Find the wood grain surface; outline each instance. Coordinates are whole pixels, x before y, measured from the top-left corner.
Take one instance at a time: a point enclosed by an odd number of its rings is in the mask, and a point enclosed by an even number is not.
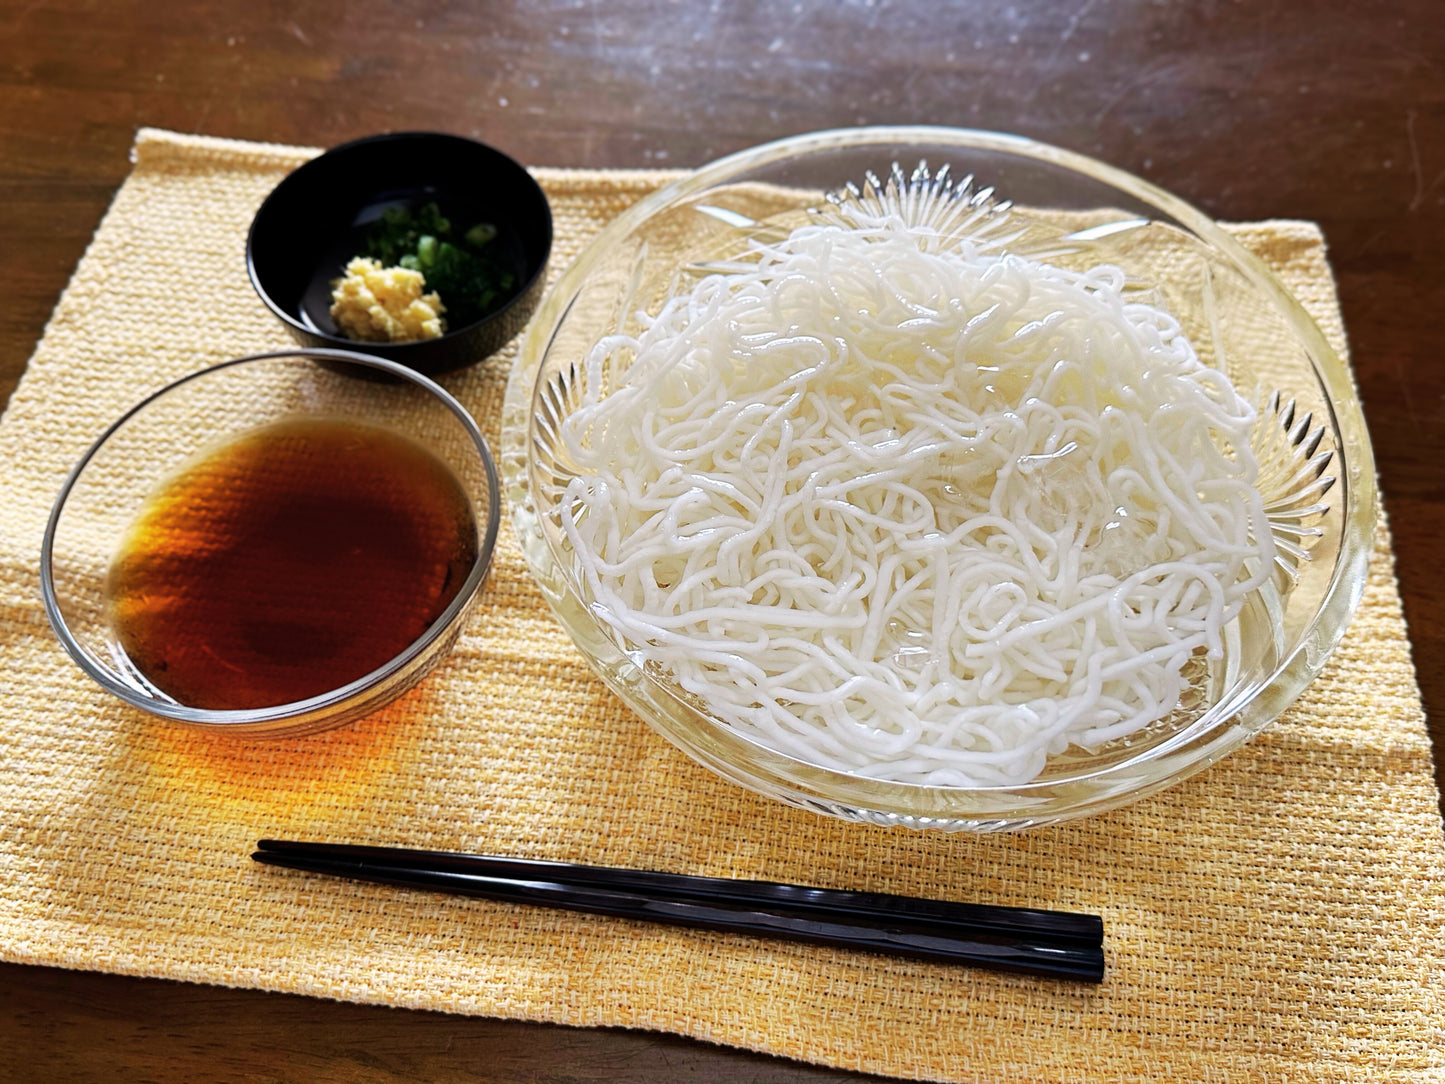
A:
[[[927,123],[1012,131],[1095,156],[1161,185],[1220,219],[1307,218],[1325,230],[1395,538],[1401,587],[1436,753],[1445,747],[1445,469],[1445,10],[1438,0],[1354,3],[1120,0],[699,2],[655,0],[432,3],[324,0],[0,0],[0,399],[8,399],[53,306],[127,168],[135,129],[147,125],[227,137],[326,146],[376,131],[429,128],[477,136],[536,166],[690,167],[764,140],[821,128],[883,123]],[[508,1023],[19,966],[0,966],[0,1077],[31,1080],[584,1081],[812,1081],[864,1079],[665,1036]]]

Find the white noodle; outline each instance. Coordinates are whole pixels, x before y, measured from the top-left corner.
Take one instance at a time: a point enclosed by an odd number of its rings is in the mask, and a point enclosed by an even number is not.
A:
[[[1221,374],[1204,366],[1167,312],[1125,300],[1123,272],[1104,265],[1082,273],[936,243],[896,221],[872,221],[851,229],[813,224],[760,253],[755,269],[711,276],[665,303],[639,337],[610,336],[587,357],[586,401],[564,421],[562,441],[579,470],[563,498],[561,522],[594,611],[618,636],[724,721],[770,747],[830,768],[885,779],[943,785],[1014,785],[1036,777],[1050,754],[1124,737],[1172,712],[1187,684],[1183,667],[1198,651],[1219,658],[1225,628],[1268,574],[1273,554],[1248,439],[1254,414]]]

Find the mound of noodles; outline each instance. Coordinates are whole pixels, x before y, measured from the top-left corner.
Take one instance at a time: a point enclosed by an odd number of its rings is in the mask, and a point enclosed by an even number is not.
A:
[[[1274,555],[1248,439],[1255,412],[1221,373],[1205,366],[1167,312],[1125,299],[1123,272],[1105,265],[1081,273],[938,240],[893,218],[844,226],[814,223],[759,251],[747,268],[708,277],[667,301],[638,337],[607,337],[589,355],[586,401],[567,418],[561,437],[578,470],[563,498],[562,525],[592,609],[625,646],[728,724],[775,750],[836,770],[902,782],[967,786],[1020,784],[1037,777],[1049,755],[1125,737],[1171,713],[1189,683],[1185,666],[1197,655],[1219,658],[1224,629],[1267,576]]]

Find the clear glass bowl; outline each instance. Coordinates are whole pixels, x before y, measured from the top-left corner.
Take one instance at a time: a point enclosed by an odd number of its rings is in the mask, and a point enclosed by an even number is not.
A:
[[[346,351],[314,349],[276,352],[231,360],[187,375],[146,398],[117,420],[88,450],[66,480],[55,502],[43,541],[41,571],[45,610],[62,645],[91,678],[132,706],[173,721],[247,736],[291,736],[339,726],[381,707],[423,678],[450,650],[489,568],[500,520],[497,472],[483,436],[469,413],[437,383],[395,362]],[[215,709],[186,705],[154,685],[127,656],[106,603],[106,585],[112,562],[145,502],[175,472],[236,435],[274,423],[312,418],[349,421],[394,432],[427,450],[449,468],[470,505],[477,534],[475,555],[456,594],[420,636],[380,667],[337,688],[288,703],[253,708]],[[372,584],[357,583],[358,593],[374,589]]]
[[[1342,636],[1363,589],[1376,519],[1374,464],[1364,420],[1346,368],[1306,313],[1264,266],[1202,213],[1150,184],[1091,159],[1017,137],[964,130],[914,127],[827,131],[778,141],[721,159],[644,199],[608,226],[562,277],[538,312],[506,391],[501,452],[503,483],[523,552],[548,601],[595,670],[648,724],[713,771],[759,793],[825,814],[884,825],[976,831],[1015,830],[1095,814],[1143,797],[1207,767],[1274,720],[1315,677]],[[573,467],[557,436],[560,421],[580,403],[588,379],[616,381],[617,371],[590,375],[582,363],[592,345],[611,333],[639,333],[638,312],[655,314],[664,300],[747,253],[755,241],[776,241],[840,199],[931,214],[942,230],[966,234],[991,249],[1075,269],[1105,263],[1124,268],[1132,291],[1178,318],[1203,361],[1225,371],[1241,394],[1260,405],[1252,440],[1278,556],[1271,583],[1253,594],[1227,632],[1224,661],[1204,667],[1175,712],[1128,738],[1055,756],[1036,779],[1018,786],[949,787],[887,782],[824,768],[768,748],[717,719],[647,659],[646,644],[625,643],[594,615],[559,519],[559,501]]]

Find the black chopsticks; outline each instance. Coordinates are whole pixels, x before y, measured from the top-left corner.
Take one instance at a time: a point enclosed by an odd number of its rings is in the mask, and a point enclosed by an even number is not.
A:
[[[252,858],[264,864],[352,879],[699,928],[786,939],[945,962],[1093,982],[1101,981],[1104,969],[1102,919],[1092,915],[922,899],[892,895],[521,859],[367,846],[262,839]]]

